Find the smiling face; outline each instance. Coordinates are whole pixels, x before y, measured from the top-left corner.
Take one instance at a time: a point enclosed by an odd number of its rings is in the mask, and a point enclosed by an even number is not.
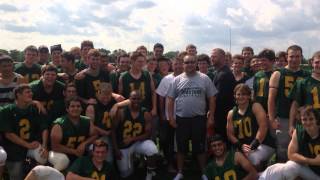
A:
[[[146,58],[143,56],[138,56],[137,59],[132,62],[132,68],[136,69],[137,70],[142,70],[146,63]]]
[[[210,143],[210,146],[213,153],[216,158],[222,157],[225,153],[226,149],[226,144],[222,141],[218,140],[220,141],[214,141]]]
[[[318,57],[314,57],[312,61],[313,73],[319,75],[320,75],[320,56],[316,56]]]
[[[134,109],[138,109],[140,108],[141,98],[140,93],[137,91],[132,91],[130,94],[130,95],[129,99],[131,103],[131,107]]]
[[[17,97],[18,100],[27,104],[32,102],[32,98],[33,94],[30,88],[27,88],[23,90],[21,94],[20,95],[18,92]]]
[[[45,73],[44,71],[43,78],[43,83],[48,86],[53,86],[57,78],[57,73],[54,71],[46,71]]]
[[[194,74],[192,73],[196,72],[197,61],[196,60],[195,56],[190,56],[188,55],[184,57],[183,62],[184,72],[187,74]]]
[[[236,101],[236,103],[239,107],[239,105],[244,105],[250,102],[251,94],[251,90],[247,85],[243,84],[238,84],[235,88],[234,93],[234,97]]]
[[[88,57],[88,63],[90,68],[94,70],[98,69],[100,65],[100,58],[101,57],[92,55]]]
[[[24,58],[25,56],[25,62],[28,64],[32,64],[36,62],[38,57],[38,55],[37,51],[27,50],[25,53]]]
[[[293,50],[292,49],[288,50],[287,60],[289,68],[294,70],[299,69],[301,62],[302,58],[302,54],[301,51],[297,50]]]
[[[66,110],[69,116],[75,118],[80,117],[82,111],[82,107],[80,101],[71,101],[69,105]]]
[[[93,159],[94,161],[99,163],[103,163],[104,159],[105,161],[107,156],[107,151],[108,151],[106,146],[96,146],[93,151],[92,154]]]
[[[13,62],[11,61],[3,61],[5,62],[1,62],[0,65],[0,73],[3,75],[1,76],[10,75],[13,73],[14,67]]]

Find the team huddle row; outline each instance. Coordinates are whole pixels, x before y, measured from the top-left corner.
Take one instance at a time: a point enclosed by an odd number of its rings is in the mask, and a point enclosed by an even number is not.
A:
[[[292,44],[285,52],[276,53],[270,49],[264,49],[255,56],[252,48],[244,47],[241,54],[232,55],[218,48],[212,50],[210,56],[203,54],[197,55],[196,46],[190,44],[174,58],[170,59],[163,56],[164,46],[158,43],[154,45],[153,53],[149,54],[144,46],[139,46],[136,51],[129,54],[124,53],[118,54],[116,65],[108,64],[109,57],[106,53],[95,49],[91,41],[83,41],[80,48],[76,47],[67,52],[62,50],[61,45],[51,46],[50,50],[45,46],[27,46],[24,51],[24,62],[16,63],[9,55],[0,54],[0,116],[2,136],[0,154],[0,176],[7,169],[10,179],[42,179],[46,178],[59,179],[79,179],[84,178],[101,179],[130,178],[134,171],[133,154],[140,154],[145,157],[146,180],[150,180],[156,175],[158,153],[162,151],[169,172],[176,173],[174,180],[183,179],[185,155],[191,150],[196,156],[203,179],[294,179],[298,177],[305,179],[320,179],[320,151],[319,122],[320,52],[316,52],[308,65],[301,65],[303,56],[301,47]],[[34,161],[36,165],[26,165],[26,158]],[[192,147],[188,146],[191,139]]]

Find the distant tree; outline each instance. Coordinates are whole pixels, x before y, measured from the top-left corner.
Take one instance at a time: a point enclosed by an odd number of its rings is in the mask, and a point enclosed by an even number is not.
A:
[[[171,59],[177,56],[179,52],[180,51],[170,51],[166,53],[165,52],[164,56]]]
[[[0,53],[3,54],[9,55],[8,54],[10,53],[8,51],[4,49],[0,49]]]
[[[117,57],[121,54],[126,53],[126,51],[122,49],[117,49],[113,51],[112,54],[108,55],[110,56],[110,62],[112,63],[116,63]]]
[[[24,53],[22,51],[16,50],[11,50],[10,49],[9,54],[13,59],[14,61],[18,62],[22,62],[24,58]]]

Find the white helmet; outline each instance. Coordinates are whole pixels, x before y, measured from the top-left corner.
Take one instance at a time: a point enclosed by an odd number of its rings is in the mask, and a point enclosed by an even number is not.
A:
[[[61,171],[68,167],[69,163],[69,159],[65,154],[57,152],[51,151],[49,152],[49,156],[48,160],[54,167],[56,169],[60,171]]]
[[[32,158],[36,160],[37,162],[41,164],[45,164],[47,162],[47,158],[45,158],[41,157],[41,151],[42,147],[40,144],[37,148],[33,149],[29,149],[27,153],[27,156]]]

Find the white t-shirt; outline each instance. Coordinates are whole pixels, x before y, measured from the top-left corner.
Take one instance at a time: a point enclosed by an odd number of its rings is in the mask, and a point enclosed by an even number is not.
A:
[[[167,120],[169,119],[168,112],[168,97],[167,99],[168,92],[174,80],[175,77],[172,72],[171,74],[168,75],[163,78],[162,79],[157,89],[156,88],[156,93],[160,96],[165,97],[166,101],[165,99],[165,115]],[[175,106],[174,108],[174,115],[175,113]]]

